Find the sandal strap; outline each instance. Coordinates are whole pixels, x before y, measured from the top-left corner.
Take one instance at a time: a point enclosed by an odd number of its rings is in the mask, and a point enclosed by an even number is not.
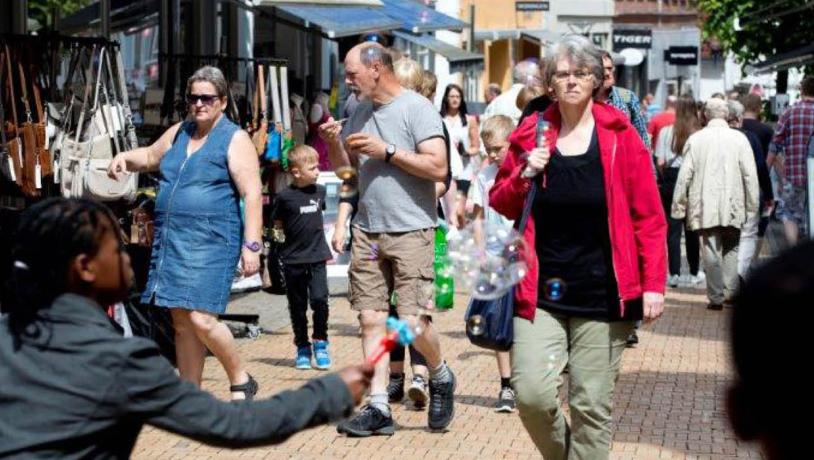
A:
[[[251,400],[253,396],[257,393],[258,389],[258,385],[255,379],[249,374],[249,380],[245,383],[237,385],[231,385],[229,391],[232,392],[243,392],[246,400]]]

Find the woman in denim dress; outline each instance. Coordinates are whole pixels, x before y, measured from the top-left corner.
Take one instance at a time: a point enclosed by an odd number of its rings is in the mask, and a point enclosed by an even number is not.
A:
[[[208,66],[200,69],[188,80],[186,96],[190,113],[189,120],[170,127],[153,145],[118,155],[110,165],[109,175],[118,177],[131,171],[160,171],[160,186],[156,204],[155,235],[147,287],[142,296],[142,302],[172,309],[176,338],[176,353],[180,377],[200,386],[206,349],[210,349],[226,370],[231,384],[232,399],[251,399],[257,390],[257,383],[246,371],[240,359],[231,332],[217,317],[225,311],[235,268],[240,259],[246,276],[258,271],[262,228],[260,179],[257,155],[249,136],[225,116],[227,83],[220,69]],[[245,223],[241,221],[239,201],[242,196],[245,203]]]

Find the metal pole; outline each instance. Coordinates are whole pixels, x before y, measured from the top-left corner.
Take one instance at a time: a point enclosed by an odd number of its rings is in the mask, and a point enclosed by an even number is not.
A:
[[[474,3],[470,5],[469,12],[470,25],[469,32],[469,39],[467,45],[467,50],[471,52],[474,50],[475,32],[475,7]]]
[[[99,0],[100,10],[100,33],[103,38],[109,39],[111,31],[110,28],[111,13],[110,6],[110,0]]]

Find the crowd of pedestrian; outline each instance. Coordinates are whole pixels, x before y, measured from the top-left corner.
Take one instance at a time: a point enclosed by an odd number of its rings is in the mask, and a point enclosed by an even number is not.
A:
[[[446,431],[454,419],[457,378],[445,359],[442,340],[432,321],[437,227],[450,237],[470,227],[480,245],[489,227],[515,228],[529,248],[527,275],[514,287],[514,342],[510,352],[497,352],[498,412],[517,412],[527,432],[545,459],[609,458],[612,435],[612,401],[624,349],[637,343],[636,327],[663,315],[665,288],[706,285],[709,310],[737,304],[745,309],[734,331],[738,382],[731,392],[732,409],[751,416],[735,423],[742,437],[757,437],[773,428],[752,420],[770,409],[748,404],[768,385],[745,356],[750,349],[744,330],[755,325],[754,306],[761,286],[776,283],[776,274],[756,268],[769,216],[775,208],[791,245],[808,235],[806,212],[806,159],[814,147],[814,77],[802,80],[802,100],[782,114],[775,130],[760,121],[762,103],[759,96],[713,97],[702,103],[687,95],[667,96],[663,112],[616,83],[613,57],[582,36],[568,35],[548,48],[545,61],[522,61],[513,68],[511,89],[488,85],[484,114],[470,114],[462,87],[451,83],[444,88],[439,110],[433,104],[438,78],[415,62],[371,41],[352,47],[344,58],[346,84],[352,93],[338,120],[331,115],[328,94],[319,94],[300,120],[308,134],[289,154],[290,185],[277,192],[270,221],[286,282],[296,369],[332,369],[326,261],[332,257],[323,233],[326,188],[316,183],[321,170],[351,170],[331,245],[336,252],[351,251],[348,301],[358,315],[363,356],[369,359],[386,333],[385,320],[394,315],[421,332],[410,348],[398,347],[375,363],[349,367],[267,400],[251,401],[259,388],[238,355],[231,332],[217,317],[225,311],[236,264],[248,275],[259,270],[263,228],[258,161],[250,137],[224,116],[226,79],[213,67],[200,68],[188,81],[187,96],[192,118],[169,128],[153,145],[118,155],[109,168],[111,178],[135,171],[160,171],[155,240],[144,302],[172,311],[179,377],[148,340],[122,339],[101,308],[124,299],[133,278],[129,258],[118,242],[119,224],[104,206],[86,201],[51,199],[34,206],[23,219],[14,254],[18,300],[2,322],[0,409],[6,414],[34,413],[35,417],[3,417],[0,426],[0,456],[127,456],[143,424],[150,424],[209,443],[234,447],[279,442],[301,429],[340,419],[337,431],[348,436],[393,435],[397,427],[390,407],[408,397],[416,409],[426,409],[429,430]],[[227,371],[233,403],[219,402],[199,389],[207,348]],[[558,395],[567,373],[569,418]],[[554,281],[568,287],[561,296],[549,294]],[[682,233],[689,271],[682,275]],[[70,377],[53,385],[53,370]],[[788,296],[797,295],[794,286],[782,285]],[[40,244],[53,245],[45,259]],[[407,355],[412,376],[405,375]]]

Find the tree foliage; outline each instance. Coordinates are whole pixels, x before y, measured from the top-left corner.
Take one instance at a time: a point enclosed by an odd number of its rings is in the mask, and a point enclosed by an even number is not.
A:
[[[55,8],[59,13],[60,17],[65,17],[92,3],[92,0],[28,0],[29,17],[36,20],[42,28],[52,23],[52,15]]]
[[[740,64],[754,64],[777,54],[791,51],[814,42],[814,29],[811,25],[811,19],[814,14],[814,1],[810,0],[697,0],[698,8],[704,18],[703,33],[705,38],[714,38],[727,50],[732,52]],[[786,71],[778,74],[778,91],[785,88]],[[736,17],[741,28],[736,31]]]

